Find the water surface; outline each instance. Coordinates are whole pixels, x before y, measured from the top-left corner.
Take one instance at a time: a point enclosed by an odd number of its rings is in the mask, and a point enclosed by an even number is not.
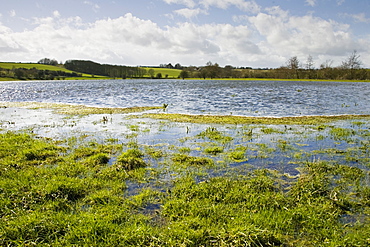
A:
[[[370,114],[370,84],[359,82],[315,82],[283,81],[245,81],[223,80],[94,80],[88,81],[38,81],[16,82],[0,82],[0,101],[28,101],[78,104],[90,106],[105,107],[159,106],[169,103],[168,112],[173,113],[197,114],[259,116],[272,116],[276,117],[287,116],[316,115],[365,114]]]

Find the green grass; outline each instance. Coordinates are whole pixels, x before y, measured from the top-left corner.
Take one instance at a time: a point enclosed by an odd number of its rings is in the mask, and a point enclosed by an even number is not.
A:
[[[370,117],[369,115],[350,115],[328,116],[313,116],[291,117],[283,117],[279,118],[267,117],[255,117],[233,116],[225,116],[203,115],[172,114],[161,114],[149,113],[142,116],[155,119],[159,119],[168,120],[176,122],[201,123],[213,124],[211,123],[219,124],[266,124],[283,125],[287,124],[308,125],[314,125],[318,124],[327,123],[340,120],[359,119],[369,119]],[[266,130],[270,131],[267,127]]]
[[[21,68],[30,69],[35,68],[39,70],[61,71],[72,73],[73,71],[65,69],[64,67],[60,66],[47,65],[35,63],[12,63],[0,62],[0,68],[9,69],[11,69],[16,68],[14,69]]]
[[[148,184],[149,179],[158,179],[149,163],[144,161],[147,154],[136,147],[127,149],[121,144],[100,144],[91,142],[69,145],[63,142],[59,144],[49,139],[40,139],[26,134],[7,132],[0,135],[0,246],[24,245],[63,246],[74,245],[101,246],[365,246],[369,244],[370,189],[366,184],[368,172],[358,168],[322,161],[304,162],[300,169],[300,176],[293,180],[276,171],[265,169],[258,169],[241,174],[227,173],[221,176],[203,177],[197,176],[199,169],[216,169],[217,165],[209,158],[177,153],[168,157],[174,167],[181,168],[170,184],[160,189],[145,187],[132,194],[127,193],[128,183]],[[243,159],[245,148],[239,147],[230,153],[230,158],[238,160]],[[112,166],[108,163],[111,157],[118,157]],[[208,129],[218,134],[215,129]]]
[[[9,69],[11,69],[16,68],[14,69],[21,68],[30,69],[35,68],[39,70],[61,71],[63,71],[68,73],[72,73],[75,72],[64,68],[63,66],[59,66],[47,65],[35,63],[14,63],[0,62],[0,68]],[[101,76],[93,76],[89,74],[86,74],[77,72],[75,73],[82,74],[82,77],[71,78],[67,78],[71,80],[76,79],[106,79],[109,77]]]
[[[162,78],[166,78],[166,75],[168,75],[168,78],[178,78],[180,74],[181,70],[177,69],[160,68],[156,68],[146,67],[145,68],[147,72],[147,75],[145,76],[149,77],[148,71],[151,69],[155,70],[154,71],[154,76],[155,76],[159,73],[163,74],[162,75]]]
[[[2,102],[1,105],[3,107],[21,107],[33,109],[38,109],[42,108],[49,109],[54,109],[57,113],[61,114],[76,115],[101,114],[110,114],[127,113],[140,112],[149,110],[160,109],[164,108],[161,106],[139,107],[117,108],[108,108],[90,107],[82,105],[74,105],[64,104],[52,103],[30,102]]]
[[[17,79],[5,77],[0,77],[0,81],[17,81]]]
[[[0,136],[0,246],[233,246],[368,246],[370,242],[369,126],[367,117],[361,117],[344,116],[340,118],[311,118],[297,125],[298,120],[290,119],[254,124],[246,122],[221,127],[207,126],[202,122],[200,130],[189,132],[183,141],[177,140],[176,145],[145,145],[138,142],[148,123],[141,119],[137,122],[130,122],[131,129],[137,136],[131,138],[123,137],[94,141],[94,135],[85,138],[74,136],[66,140],[55,140],[21,132],[1,131]],[[295,177],[272,167],[270,162],[279,163],[280,156],[295,162],[282,162],[286,168],[293,166],[297,169]],[[324,140],[317,140],[316,146],[304,142],[320,134],[327,136]],[[245,164],[252,160],[259,160],[258,165]],[[328,142],[338,143],[342,145],[327,147]],[[326,120],[340,123],[323,125]],[[287,128],[272,125],[286,123]],[[244,120],[235,117],[231,123]],[[217,117],[218,121],[225,123],[225,119]],[[348,126],[343,124],[345,117],[348,121]],[[259,165],[266,165],[271,169],[265,169]],[[267,157],[270,161],[263,162]]]
[[[185,78],[185,80],[228,80],[239,81],[237,80],[244,81],[294,81],[321,82],[370,82],[370,80],[349,80],[342,79],[344,80],[325,79],[288,79],[268,78],[211,78],[205,78],[207,79],[201,78]]]
[[[75,72],[67,69],[66,69],[62,66],[57,66],[47,65],[35,63],[16,63],[4,62],[0,62],[0,68],[8,69],[19,68],[23,68],[30,69],[35,68],[39,70],[62,71],[70,73],[71,73]],[[166,78],[166,75],[168,75],[168,78],[178,78],[180,74],[181,70],[176,69],[160,68],[154,68],[149,67],[145,68],[147,72],[151,69],[155,70],[154,71],[154,75],[155,77],[158,73],[162,73],[162,78]],[[65,79],[68,80],[76,80],[97,79],[114,79],[109,77],[103,76],[86,74],[77,72],[75,73],[82,74],[82,77],[69,77]],[[0,78],[0,80],[8,81],[9,80],[13,80],[15,79]],[[146,75],[147,78],[150,75]]]

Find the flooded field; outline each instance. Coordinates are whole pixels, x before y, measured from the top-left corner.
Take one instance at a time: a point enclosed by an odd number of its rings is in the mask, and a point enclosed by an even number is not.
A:
[[[271,81],[185,80],[109,80],[105,81],[74,81],[0,82],[0,101],[30,101],[75,104],[99,107],[127,107],[148,106],[168,104],[168,113],[195,114],[228,115],[257,116],[270,116],[281,117],[286,116],[319,115],[362,114],[369,114],[370,96],[370,88],[369,83],[353,82],[327,82]]]
[[[216,81],[151,81],[56,82],[52,85],[41,82],[11,83],[1,83],[0,122],[0,173],[2,177],[0,192],[1,213],[0,244],[13,246],[13,243],[55,245],[78,244],[96,245],[169,246],[361,246],[369,244],[370,218],[370,123],[369,97],[370,85],[365,83]],[[135,107],[158,106],[154,109],[114,113],[112,108]],[[91,109],[80,109],[79,104],[104,108],[95,112]],[[339,117],[298,117],[302,115],[335,115]],[[200,118],[198,114],[206,114],[208,118]],[[45,103],[63,103],[57,106]],[[18,103],[28,101],[44,103]]]

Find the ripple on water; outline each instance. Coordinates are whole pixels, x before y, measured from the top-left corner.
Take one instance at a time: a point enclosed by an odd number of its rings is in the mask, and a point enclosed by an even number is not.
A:
[[[96,81],[40,81],[18,82],[1,82],[0,98],[4,101],[26,101],[49,102],[80,104],[91,106],[108,107],[122,107],[145,106],[168,104],[170,113],[204,114],[226,115],[269,116],[331,115],[346,114],[370,114],[370,109],[366,106],[370,105],[370,84],[358,82],[320,82],[276,81],[188,80],[100,80]]]

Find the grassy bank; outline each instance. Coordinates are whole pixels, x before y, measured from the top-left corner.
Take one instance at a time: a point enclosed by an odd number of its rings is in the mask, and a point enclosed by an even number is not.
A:
[[[214,79],[209,78],[203,79],[205,78],[185,78],[185,80],[226,80],[245,81],[290,81],[295,82],[293,81],[316,82],[370,82],[370,80],[340,80],[320,79],[287,79],[267,78],[212,78]]]
[[[30,104],[31,109],[50,108],[67,115],[59,124],[57,118],[52,118],[53,126],[41,122],[39,127],[31,126],[18,132],[8,130],[19,120],[1,121],[0,146],[0,246],[261,246],[368,246],[370,242],[370,178],[369,118],[365,116],[313,117],[297,121],[295,117],[279,120],[246,118],[227,116],[222,117],[163,114],[144,115],[144,118],[101,109],[70,108],[62,105]],[[76,129],[86,114],[97,113],[96,119],[87,118],[96,125],[102,125],[102,131],[91,133],[80,132]],[[58,129],[63,125],[74,133],[66,138],[48,138],[35,134],[41,129]],[[117,122],[121,134],[109,133],[109,126]],[[68,124],[73,114],[82,114],[71,128]],[[111,121],[103,123],[98,121],[103,115],[98,114],[111,114]],[[21,105],[9,105],[6,107],[21,107]]]

